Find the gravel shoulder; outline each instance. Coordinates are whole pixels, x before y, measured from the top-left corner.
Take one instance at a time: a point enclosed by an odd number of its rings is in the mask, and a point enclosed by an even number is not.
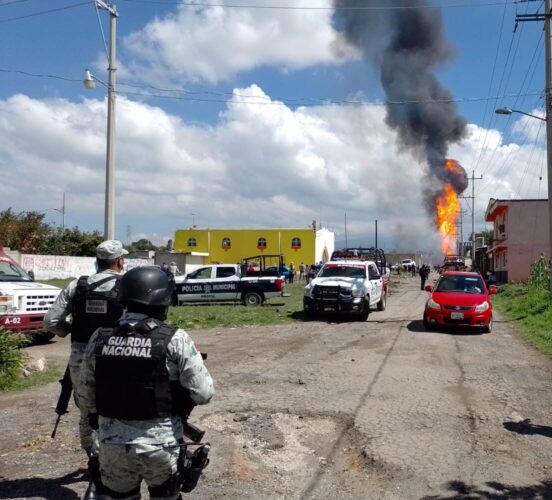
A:
[[[313,321],[259,328],[197,330],[190,333],[202,350],[208,352],[208,366],[215,380],[216,394],[212,404],[194,409],[191,420],[206,430],[213,449],[211,463],[192,496],[198,498],[341,499],[525,499],[552,498],[552,427],[550,411],[552,400],[552,362],[522,341],[507,323],[497,317],[491,335],[425,332],[420,319],[427,294],[419,289],[418,279],[402,278],[389,297],[386,312],[372,312],[368,321]],[[3,431],[0,437],[0,498],[77,499],[84,491],[85,456],[78,448],[76,407],[62,419],[55,441],[50,439],[59,387],[56,383],[26,391],[0,395],[0,415]],[[68,358],[68,340],[31,348],[62,364]]]

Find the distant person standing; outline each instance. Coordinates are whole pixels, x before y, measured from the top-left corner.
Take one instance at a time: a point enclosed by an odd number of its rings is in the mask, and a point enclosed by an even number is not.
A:
[[[317,270],[315,265],[313,263],[309,268],[308,272],[307,273],[307,283],[310,283],[315,277],[317,273]]]
[[[426,281],[429,275],[429,267],[425,265],[422,265],[419,270],[419,274],[421,282],[421,290],[424,290]]]
[[[173,261],[170,263],[169,270],[173,275],[173,276],[177,276],[181,274],[181,273],[176,263],[176,262]]]
[[[292,284],[294,280],[295,268],[295,266],[293,262],[290,262],[289,271],[289,277],[288,279],[290,284]]]
[[[300,274],[299,279],[302,280],[306,279],[306,267],[304,263],[305,262],[301,262],[299,266],[299,270]]]

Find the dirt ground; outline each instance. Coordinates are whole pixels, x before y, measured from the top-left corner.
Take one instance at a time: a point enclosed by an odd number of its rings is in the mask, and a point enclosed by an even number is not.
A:
[[[211,463],[191,497],[206,499],[428,499],[552,499],[552,362],[519,339],[508,323],[498,320],[491,335],[425,332],[420,320],[427,293],[420,291],[418,279],[405,278],[392,291],[386,312],[373,312],[367,322],[341,321],[314,321],[273,327],[192,331],[192,337],[208,355],[207,364],[215,380],[216,394],[210,405],[194,409],[191,421],[207,430],[206,436],[212,445]],[[85,490],[85,458],[78,446],[75,408],[62,420],[56,440],[50,439],[59,384],[54,383],[37,389],[0,395],[0,498],[77,499]],[[30,349],[61,361],[67,358],[68,342],[63,340]]]

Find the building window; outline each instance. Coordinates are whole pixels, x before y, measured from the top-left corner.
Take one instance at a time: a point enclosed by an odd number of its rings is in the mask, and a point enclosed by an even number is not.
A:
[[[298,250],[301,248],[301,239],[297,237],[293,237],[291,241],[291,247],[292,249],[297,251]]]
[[[258,249],[262,251],[266,249],[267,247],[267,242],[266,238],[262,237],[258,239],[257,248]]]
[[[226,237],[222,239],[222,249],[226,251],[230,249],[231,249],[231,239],[228,237]]]
[[[197,246],[197,242],[195,238],[189,238],[187,244],[188,247],[195,247]]]

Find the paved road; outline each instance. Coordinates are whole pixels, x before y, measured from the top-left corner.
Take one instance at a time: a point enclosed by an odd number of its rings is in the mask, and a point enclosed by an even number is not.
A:
[[[209,355],[208,364],[216,382],[217,395],[211,405],[195,409],[191,419],[206,429],[213,448],[212,462],[196,493],[195,498],[385,499],[525,499],[552,498],[552,417],[549,410],[552,402],[552,362],[523,343],[507,324],[499,319],[491,336],[425,332],[420,320],[426,293],[419,290],[418,279],[405,278],[393,288],[386,312],[373,312],[367,322],[307,322],[267,328],[219,329],[191,332],[195,340]],[[0,417],[7,432],[0,437],[0,498],[78,498],[74,492],[83,492],[84,483],[74,471],[84,465],[75,436],[75,410],[71,414],[55,444],[48,438],[57,388],[55,384],[21,394],[0,396]],[[48,346],[46,350],[57,354],[67,347],[63,341]],[[518,423],[528,417],[533,424]]]

